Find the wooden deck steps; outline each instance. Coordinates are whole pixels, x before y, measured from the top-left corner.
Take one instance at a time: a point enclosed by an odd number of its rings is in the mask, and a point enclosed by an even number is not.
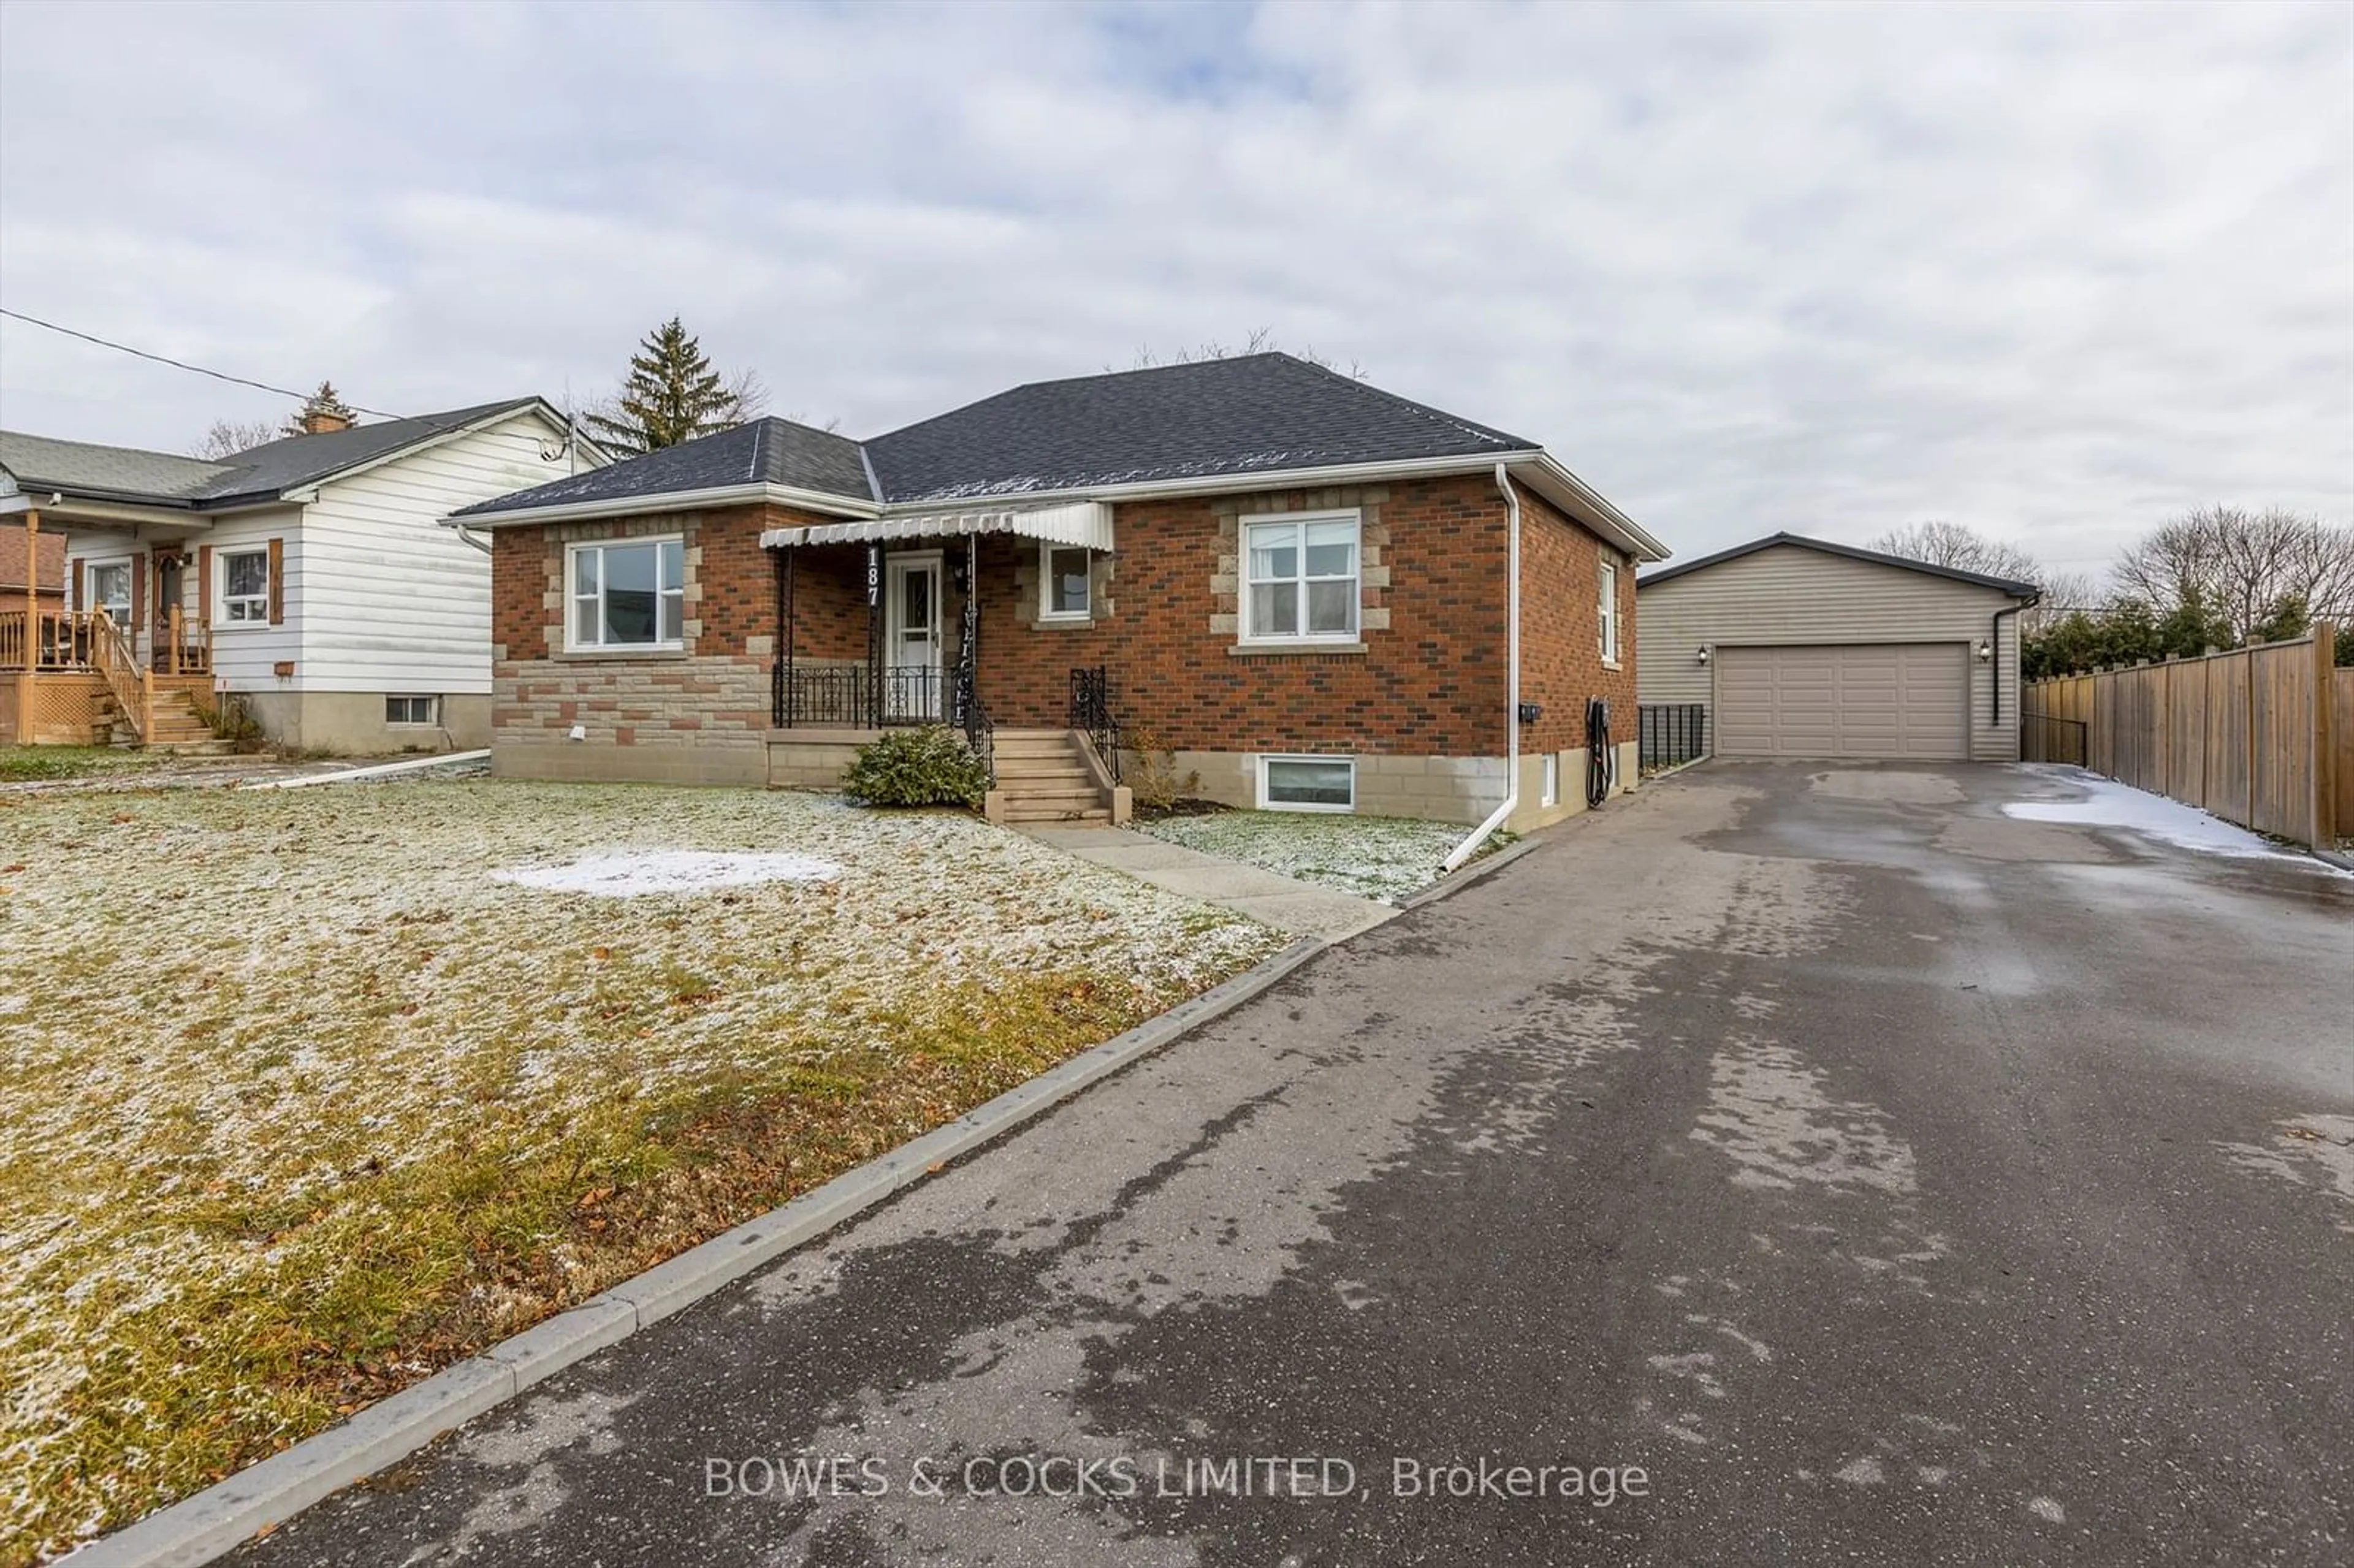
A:
[[[154,732],[143,738],[109,691],[98,694],[98,726],[102,733],[111,730],[113,745],[193,755],[227,755],[234,749],[230,743],[218,739],[196,706],[195,691],[186,683],[169,683],[159,678],[154,694]]]

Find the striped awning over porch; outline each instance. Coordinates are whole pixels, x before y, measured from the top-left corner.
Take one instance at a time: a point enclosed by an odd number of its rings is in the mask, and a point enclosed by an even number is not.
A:
[[[924,538],[952,538],[1001,534],[1107,552],[1113,548],[1112,507],[1103,503],[1085,502],[1023,509],[1003,508],[930,511],[893,515],[877,519],[764,530],[759,542],[764,548],[843,543],[883,543]]]

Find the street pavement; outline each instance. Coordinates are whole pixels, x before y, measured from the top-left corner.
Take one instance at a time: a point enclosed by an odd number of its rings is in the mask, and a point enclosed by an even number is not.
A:
[[[547,1382],[413,1459],[300,1516],[231,1560],[264,1565],[1093,1564],[2343,1563],[2354,1559],[2354,880],[2302,859],[2201,857],[2116,831],[2006,819],[2003,800],[2067,798],[2068,785],[2021,768],[1708,764],[1580,817],[1489,879],[1335,948],[1271,991],[816,1245]]]

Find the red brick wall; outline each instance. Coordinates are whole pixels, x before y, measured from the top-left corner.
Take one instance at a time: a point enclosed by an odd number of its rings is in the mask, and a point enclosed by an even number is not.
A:
[[[1634,569],[1632,561],[1522,486],[1522,700],[1543,705],[1540,721],[1522,727],[1521,744],[1524,752],[1562,751],[1585,745],[1585,702],[1596,695],[1608,700],[1613,741],[1635,737]],[[1606,551],[1618,563],[1618,669],[1605,669],[1599,655],[1599,569]]]
[[[493,540],[493,638],[509,661],[534,661],[562,652],[549,647],[546,628],[562,623],[563,611],[546,606],[551,567],[559,561],[563,542],[619,535],[626,531],[679,532],[688,551],[701,557],[686,573],[692,596],[685,619],[700,624],[700,634],[687,638],[689,654],[743,655],[751,639],[772,639],[775,631],[774,567],[758,541],[763,529],[832,521],[786,508],[749,506],[593,523],[501,530]],[[865,647],[863,551],[843,548],[801,552],[796,594],[799,652],[824,657],[864,657]]]
[[[981,541],[981,692],[999,725],[1060,726],[1066,718],[1069,670],[1099,663],[1110,667],[1116,710],[1126,726],[1150,726],[1161,747],[1203,751],[1328,750],[1407,756],[1496,756],[1502,750],[1506,509],[1488,474],[1326,491],[1123,503],[1116,509],[1117,555],[1097,587],[1097,620],[1079,628],[1035,625],[1035,543],[998,535]],[[1609,697],[1617,732],[1634,733],[1634,572],[1621,560],[1621,669],[1602,670],[1596,647],[1596,584],[1601,541],[1523,489],[1523,698],[1544,705],[1543,720],[1522,731],[1524,751],[1582,746],[1585,699]],[[1237,514],[1363,506],[1363,653],[1237,654],[1232,625]],[[584,668],[549,655],[545,629],[562,616],[546,605],[551,551],[599,525],[501,531],[493,545],[493,624],[506,720],[531,728],[616,713],[612,659]],[[761,528],[818,520],[775,509],[745,508],[674,517],[698,557],[688,619],[701,623],[688,663],[766,658],[775,630],[773,563],[757,543]],[[863,546],[803,547],[795,560],[795,656],[863,660],[868,644]],[[624,683],[631,698],[656,694],[687,677],[676,658],[620,661],[624,670],[663,670],[663,681]],[[731,692],[704,721],[749,729],[735,673],[713,672]],[[954,657],[960,601],[951,584],[943,594],[944,652]],[[963,559],[961,544],[945,550],[951,578]]]
[[[1214,597],[1211,581],[1238,551],[1219,514],[1314,510],[1348,501],[1329,491],[1124,503],[1116,508],[1117,555],[1108,593],[1114,613],[1089,631],[1031,629],[1021,624],[1022,607],[1000,588],[1011,578],[1013,546],[984,559],[983,582],[991,596],[983,627],[980,681],[984,700],[999,724],[1062,724],[1070,667],[1101,662],[1110,667],[1116,711],[1126,726],[1149,725],[1162,747],[1193,750],[1327,750],[1417,756],[1498,754],[1501,748],[1504,509],[1490,478],[1475,476],[1366,487],[1353,497],[1367,509],[1364,653],[1235,654],[1232,630],[1212,631],[1210,616],[1235,609],[1231,592]]]

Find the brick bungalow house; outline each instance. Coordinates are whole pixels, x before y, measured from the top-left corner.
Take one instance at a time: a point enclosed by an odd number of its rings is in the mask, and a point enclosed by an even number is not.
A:
[[[1278,353],[1029,385],[864,442],[773,418],[463,509],[450,521],[493,540],[493,768],[509,777],[826,786],[884,726],[935,721],[956,725],[993,764],[992,817],[1099,817],[1125,811],[1117,779],[1140,742],[1171,752],[1204,796],[1243,806],[1359,811],[1528,828],[1585,807],[1590,700],[1610,705],[1607,759],[1620,780],[1635,779],[1635,567],[1666,549],[1533,442],[1437,410]]]

